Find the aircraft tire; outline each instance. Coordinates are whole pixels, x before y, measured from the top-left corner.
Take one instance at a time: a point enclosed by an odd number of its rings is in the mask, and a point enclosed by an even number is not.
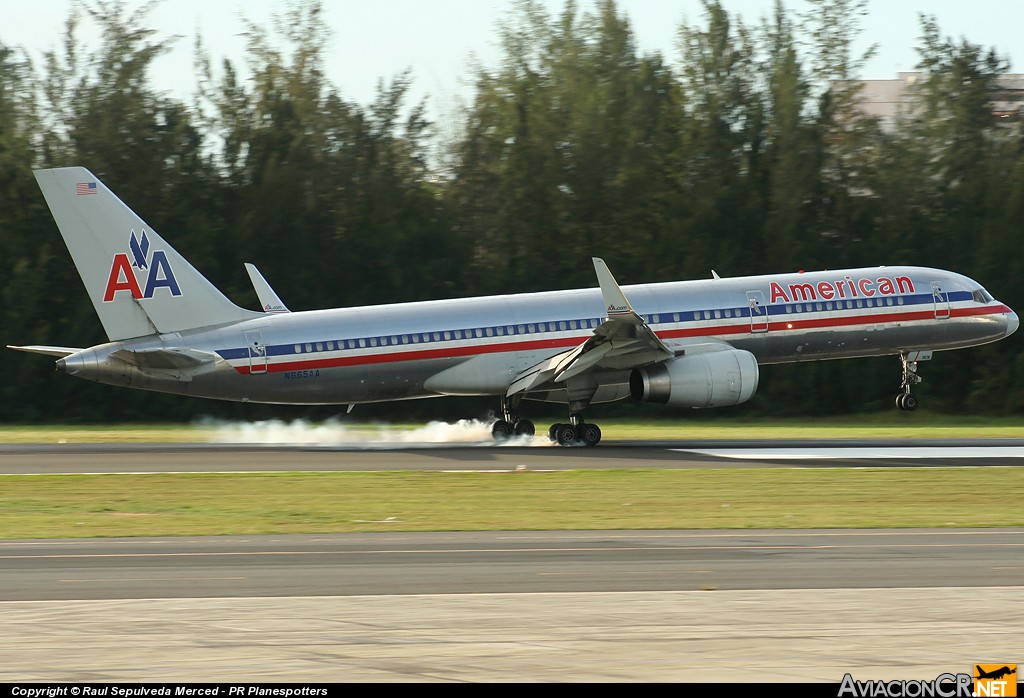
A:
[[[911,393],[907,393],[904,397],[902,404],[902,409],[909,411],[913,411],[917,409],[919,405],[917,397]]]
[[[508,439],[513,433],[513,425],[504,420],[497,420],[492,426],[491,432],[494,439],[499,441]]]
[[[580,426],[579,429],[579,435],[586,446],[590,447],[595,446],[600,442],[602,435],[600,428],[595,424],[586,423]]]
[[[534,423],[527,419],[520,419],[515,422],[513,426],[513,431],[516,436],[534,436],[536,431]]]
[[[579,438],[579,432],[576,426],[570,423],[565,424],[558,424],[559,427],[557,431],[557,441],[561,446],[570,445],[576,442]]]
[[[550,426],[548,432],[548,437],[550,441],[554,442],[558,442],[558,433],[562,425],[559,423],[555,423]]]

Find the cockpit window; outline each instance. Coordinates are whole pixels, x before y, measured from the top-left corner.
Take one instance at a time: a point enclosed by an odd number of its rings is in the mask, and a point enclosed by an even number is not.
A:
[[[992,296],[983,288],[979,288],[972,292],[972,297],[975,302],[980,303],[988,303],[994,300]]]

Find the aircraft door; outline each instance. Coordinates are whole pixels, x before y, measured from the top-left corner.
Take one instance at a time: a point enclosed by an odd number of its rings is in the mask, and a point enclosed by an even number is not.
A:
[[[248,352],[250,370],[250,374],[261,374],[266,373],[268,364],[266,347],[261,332],[257,330],[245,331],[246,344]]]
[[[943,290],[940,283],[934,282],[931,284],[935,316],[936,319],[948,319],[950,316],[950,309],[948,293]]]
[[[768,306],[765,304],[763,292],[756,290],[746,292],[750,317],[750,325],[752,333],[763,333],[768,331],[769,320],[768,315]]]

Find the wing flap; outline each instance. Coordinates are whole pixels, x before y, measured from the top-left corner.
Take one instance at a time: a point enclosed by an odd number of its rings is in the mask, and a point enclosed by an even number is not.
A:
[[[555,355],[520,373],[511,383],[506,394],[508,396],[552,387],[596,370],[622,370],[667,360],[674,357],[675,353],[665,345],[640,315],[636,313],[603,260],[599,258],[592,258],[607,313],[607,319],[593,331],[593,336],[572,349]]]
[[[544,360],[520,373],[512,382],[505,393],[507,397],[520,393],[529,392],[550,382],[560,366],[582,351],[585,343],[574,348],[557,354]]]

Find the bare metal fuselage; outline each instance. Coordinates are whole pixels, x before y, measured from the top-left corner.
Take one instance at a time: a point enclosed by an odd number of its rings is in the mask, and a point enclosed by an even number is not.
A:
[[[451,395],[503,395],[516,376],[543,360],[585,342],[607,315],[599,288],[458,299],[271,315],[226,325],[106,343],[57,361],[69,374],[109,384],[209,398],[270,403],[313,404],[361,403]],[[622,288],[635,309],[669,348],[682,352],[699,344],[720,343],[751,352],[760,364],[874,356],[957,349],[996,341],[1017,329],[1017,317],[1007,306],[991,298],[976,282],[953,272],[919,267],[882,267],[834,271],[638,285]],[[629,370],[605,370],[592,375],[598,389],[591,402],[613,401],[629,395]],[[131,360],[149,350],[183,347],[217,357],[197,365]],[[550,389],[529,394],[530,399],[565,401],[564,391]]]

